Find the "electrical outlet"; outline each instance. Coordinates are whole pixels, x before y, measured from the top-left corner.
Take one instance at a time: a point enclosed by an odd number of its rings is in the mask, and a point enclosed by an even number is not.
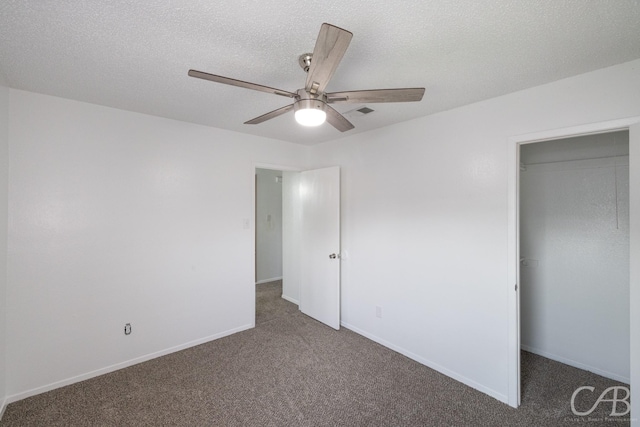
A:
[[[376,317],[378,318],[382,318],[382,307],[378,306],[376,306]]]
[[[128,324],[125,324],[124,331],[125,335],[130,335],[132,331],[132,328],[130,323],[126,323]]]

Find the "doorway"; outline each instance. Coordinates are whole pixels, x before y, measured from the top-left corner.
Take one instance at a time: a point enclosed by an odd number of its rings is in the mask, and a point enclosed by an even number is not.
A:
[[[256,286],[262,284],[280,280],[282,289],[281,298],[299,306],[300,264],[301,243],[299,237],[301,233],[301,207],[299,201],[300,171],[268,165],[255,168],[255,252]]]
[[[256,276],[256,285],[282,280],[282,298],[297,305],[303,313],[335,329],[340,328],[340,167],[329,167],[311,170],[297,171],[255,165],[255,213],[256,235],[254,249]],[[269,247],[265,242],[279,239],[276,245]],[[269,190],[276,182],[280,187]]]
[[[282,280],[283,276],[283,224],[282,171],[276,170],[256,168],[255,213],[255,275],[256,285]]]
[[[520,334],[524,365],[529,370],[533,363],[545,363],[539,356],[614,380],[612,385],[628,384],[630,375],[629,256],[629,131],[623,131],[582,136],[522,145],[520,151],[519,193],[520,197]],[[523,372],[522,390],[533,390],[534,379]]]
[[[509,258],[507,274],[506,290],[508,294],[508,344],[509,352],[507,372],[508,376],[508,391],[507,400],[510,406],[516,407],[520,405],[521,332],[520,277],[521,267],[520,262],[519,221],[519,179],[520,149],[521,145],[556,140],[564,138],[625,130],[629,130],[629,182],[632,183],[629,190],[630,246],[629,288],[630,344],[630,382],[632,386],[640,380],[638,376],[640,365],[640,339],[636,325],[640,320],[640,311],[637,302],[640,291],[640,238],[639,217],[636,213],[640,211],[640,188],[632,184],[640,181],[640,117],[627,118],[550,130],[510,137],[508,141],[509,162],[508,187],[508,254]],[[636,401],[631,403],[631,412],[638,414],[640,410]]]

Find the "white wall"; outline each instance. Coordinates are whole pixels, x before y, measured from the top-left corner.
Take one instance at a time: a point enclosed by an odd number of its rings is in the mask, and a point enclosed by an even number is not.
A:
[[[350,254],[342,263],[342,319],[349,327],[506,402],[508,384],[507,291],[513,288],[507,281],[507,141],[511,136],[640,115],[640,60],[415,120],[307,148],[214,129],[10,89],[9,140],[9,238],[7,303],[7,393],[15,399],[157,354],[251,326],[254,276],[253,229],[243,229],[244,218],[253,218],[253,179],[255,162],[299,166],[304,157],[315,167],[340,165],[342,174],[342,248]],[[632,336],[631,383],[639,374],[638,334]],[[637,174],[633,166],[640,150],[631,147],[631,183]],[[126,338],[121,330],[125,322],[133,322],[133,334]],[[640,290],[632,270],[631,301]],[[639,203],[633,183],[630,188],[631,209]],[[383,307],[382,319],[375,317],[375,305]],[[640,254],[632,245],[632,267]],[[631,319],[639,318],[632,304]]]
[[[629,383],[629,327],[629,177],[628,156],[587,159],[581,154],[580,138],[575,138],[574,145],[577,160],[528,164],[526,153],[530,143],[521,148],[521,158],[526,166],[520,173],[520,192],[521,256],[526,259],[521,267],[521,342],[525,350],[624,382]],[[544,144],[551,151],[553,143]],[[628,145],[628,138],[620,143]]]
[[[7,237],[8,189],[8,124],[9,102],[9,90],[5,87],[0,85],[0,419],[5,408],[6,386],[6,316],[7,261]]]
[[[301,166],[307,150],[301,146],[17,90],[10,90],[9,139],[9,235],[7,309],[7,392],[11,401],[144,359],[251,327],[254,320],[254,166],[257,162]],[[132,335],[124,336],[123,327],[129,321],[133,327]]]
[[[295,304],[299,304],[299,298],[301,251],[301,208],[299,188],[300,188],[300,172],[282,171],[283,181],[282,187],[283,205],[283,290],[282,297],[287,300]]]
[[[312,167],[340,165],[342,173],[342,248],[350,254],[342,265],[342,317],[344,325],[506,402],[509,388],[508,297],[514,285],[508,282],[508,138],[516,135],[640,115],[640,64],[639,60],[366,133],[311,147]],[[376,318],[375,306],[382,306],[382,318]],[[429,102],[428,89],[423,102]],[[639,357],[631,362],[640,363]]]
[[[256,169],[257,188],[256,195],[256,283],[263,283],[281,279],[282,273],[282,171],[263,169]]]

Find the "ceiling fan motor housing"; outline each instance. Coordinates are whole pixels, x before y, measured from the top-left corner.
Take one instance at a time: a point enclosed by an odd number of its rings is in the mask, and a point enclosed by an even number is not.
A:
[[[300,99],[294,103],[294,111],[297,111],[301,109],[319,109],[323,111],[325,110],[325,102],[319,99]]]
[[[303,89],[300,89],[296,91],[297,96],[294,105],[294,111],[298,111],[300,109],[319,109],[325,111],[326,104],[327,98],[325,94],[312,94]]]
[[[317,95],[306,92],[303,88],[297,91],[296,100],[293,105],[295,117],[297,122],[305,126],[316,126],[323,123],[326,118],[326,95],[322,94]]]

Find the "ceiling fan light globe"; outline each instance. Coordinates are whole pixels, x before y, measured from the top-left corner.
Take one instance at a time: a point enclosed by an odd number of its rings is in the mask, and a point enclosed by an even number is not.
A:
[[[311,127],[318,126],[322,124],[326,121],[326,112],[321,109],[317,108],[302,108],[295,111],[295,118],[297,122],[301,125]]]

